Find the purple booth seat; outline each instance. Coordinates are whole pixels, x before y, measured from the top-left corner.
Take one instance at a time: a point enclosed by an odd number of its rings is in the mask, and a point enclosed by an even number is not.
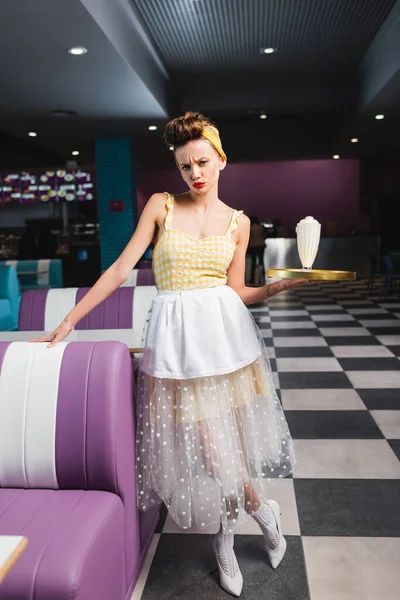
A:
[[[147,315],[153,299],[157,293],[156,286],[142,286],[118,288],[110,296],[96,307],[76,325],[75,330],[110,329],[133,329],[143,331]],[[39,290],[27,290],[22,295],[19,313],[19,331],[53,331],[78,302],[83,298],[90,288],[65,288],[63,289]]]
[[[155,280],[153,271],[151,267],[151,261],[150,263],[150,267],[133,269],[127,279],[122,283],[120,287],[150,286],[155,286]]]
[[[127,279],[122,285],[121,287],[148,286],[154,286],[155,282],[153,270],[150,268],[143,268],[139,269],[133,269]]]
[[[126,600],[130,597],[158,519],[158,508],[142,513],[136,508],[135,463],[134,404],[131,361],[127,347],[120,342],[61,342],[51,350],[44,344],[0,342],[0,535],[22,535],[28,537],[28,548],[0,586],[0,600]]]

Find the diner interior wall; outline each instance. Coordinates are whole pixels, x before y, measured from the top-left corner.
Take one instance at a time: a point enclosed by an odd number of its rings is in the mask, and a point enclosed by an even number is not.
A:
[[[235,209],[243,209],[248,216],[256,215],[263,220],[280,219],[288,235],[294,235],[296,223],[307,215],[311,215],[320,221],[325,232],[328,222],[334,221],[337,225],[337,232],[341,234],[360,233],[368,232],[369,225],[367,215],[360,208],[359,161],[356,159],[347,159],[331,160],[307,160],[274,162],[228,163],[220,178],[220,198]],[[146,171],[138,170],[138,209],[140,214],[149,196],[156,192],[168,191],[172,193],[180,193],[187,189],[176,168]]]

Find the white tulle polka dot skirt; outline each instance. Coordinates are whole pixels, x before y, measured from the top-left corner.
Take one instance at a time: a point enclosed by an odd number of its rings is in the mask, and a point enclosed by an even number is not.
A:
[[[137,499],[139,510],[149,510],[164,501],[170,514],[179,526],[186,529],[194,525],[201,528],[221,522],[224,528],[239,523],[257,496],[262,501],[268,500],[271,486],[276,480],[290,475],[295,462],[292,440],[282,408],[274,387],[267,351],[263,339],[251,314],[237,294],[227,285],[212,288],[179,292],[160,291],[153,302],[145,342],[145,349],[138,372],[136,413],[137,425],[136,454]]]

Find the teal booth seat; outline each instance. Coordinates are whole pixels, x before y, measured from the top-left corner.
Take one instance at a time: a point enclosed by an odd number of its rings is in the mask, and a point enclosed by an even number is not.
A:
[[[40,259],[38,260],[7,260],[4,264],[14,267],[18,273],[19,285],[21,292],[28,289],[34,289],[63,288],[62,260],[58,259]]]
[[[0,266],[0,331],[10,331],[17,330],[18,326],[18,319],[20,300],[20,294],[17,274],[15,270],[12,266],[8,266],[3,263]]]

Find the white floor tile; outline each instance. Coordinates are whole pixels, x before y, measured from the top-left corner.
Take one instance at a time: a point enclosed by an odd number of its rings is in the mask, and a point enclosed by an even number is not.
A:
[[[259,326],[262,327],[262,323],[270,323],[271,320],[269,316],[260,316],[254,315],[254,318],[257,323],[261,325]]]
[[[347,336],[345,337],[354,336],[368,336],[372,334],[362,327],[346,327],[342,328],[338,327],[332,328],[325,328],[321,327],[320,330],[322,335],[327,337],[332,336],[332,337],[341,336]]]
[[[154,557],[160,538],[161,534],[154,534],[153,538],[146,556],[138,579],[131,597],[131,600],[140,600],[142,596],[144,588],[151,566]]]
[[[336,358],[328,357],[297,357],[295,358],[277,358],[277,364],[278,372],[321,372],[344,371]]]
[[[306,309],[309,310],[313,311],[328,310],[336,310],[340,309],[340,305],[339,307],[338,304],[322,304],[320,305],[306,305]]]
[[[370,345],[372,346],[331,346],[331,349],[334,355],[339,358],[370,358],[368,357],[377,358],[391,358],[394,356],[392,352],[384,346],[375,345],[377,346]]]
[[[292,337],[294,336],[282,337],[278,337],[274,338],[274,345],[276,348],[281,347],[327,347],[327,342],[323,337],[313,336],[310,330],[310,336]]]
[[[366,439],[302,440],[296,439],[294,445],[298,461],[294,473],[295,478],[350,479],[400,479],[400,462],[385,439]]]
[[[355,390],[351,389],[283,389],[281,392],[282,402],[284,410],[366,410],[366,407]]]
[[[279,377],[277,372],[272,372],[272,375],[275,388],[278,389],[280,388],[280,384]]]
[[[325,314],[315,314],[311,315],[311,318],[315,321],[319,322],[320,321],[336,321],[340,322],[347,321],[352,321],[356,320],[352,316],[345,313],[341,314],[337,314],[333,315]]]
[[[307,569],[311,600],[398,600],[400,585],[400,539],[387,537],[383,538],[349,537],[302,537]]]
[[[263,328],[261,327],[260,329],[259,327],[262,337],[267,338],[272,338],[272,330],[268,328],[269,329]]]
[[[283,322],[274,322],[272,319],[271,324],[272,329],[286,329],[290,330],[295,329],[314,329],[318,326],[312,321],[290,322],[289,321]]]
[[[349,308],[348,311],[351,315],[363,315],[378,314],[376,315],[382,314],[386,314],[389,312],[385,309],[381,308]]]
[[[400,439],[400,410],[371,410],[370,412],[386,439]]]
[[[376,336],[380,343],[385,345],[388,346],[400,345],[400,335],[380,335]]]
[[[254,308],[251,306],[249,307],[252,313],[263,312],[268,311],[268,307],[267,302],[265,305],[260,307]]]
[[[350,380],[355,389],[363,389],[400,388],[400,371],[346,371],[346,375]]]
[[[276,358],[276,353],[275,348],[269,347],[267,347],[267,351],[269,359],[273,359]]]
[[[305,310],[279,310],[272,309],[270,312],[271,318],[276,317],[281,317],[300,316],[309,316],[307,311]]]
[[[384,308],[391,310],[395,309],[400,308],[400,303],[394,303],[384,302],[382,303],[378,303],[378,305]]]

